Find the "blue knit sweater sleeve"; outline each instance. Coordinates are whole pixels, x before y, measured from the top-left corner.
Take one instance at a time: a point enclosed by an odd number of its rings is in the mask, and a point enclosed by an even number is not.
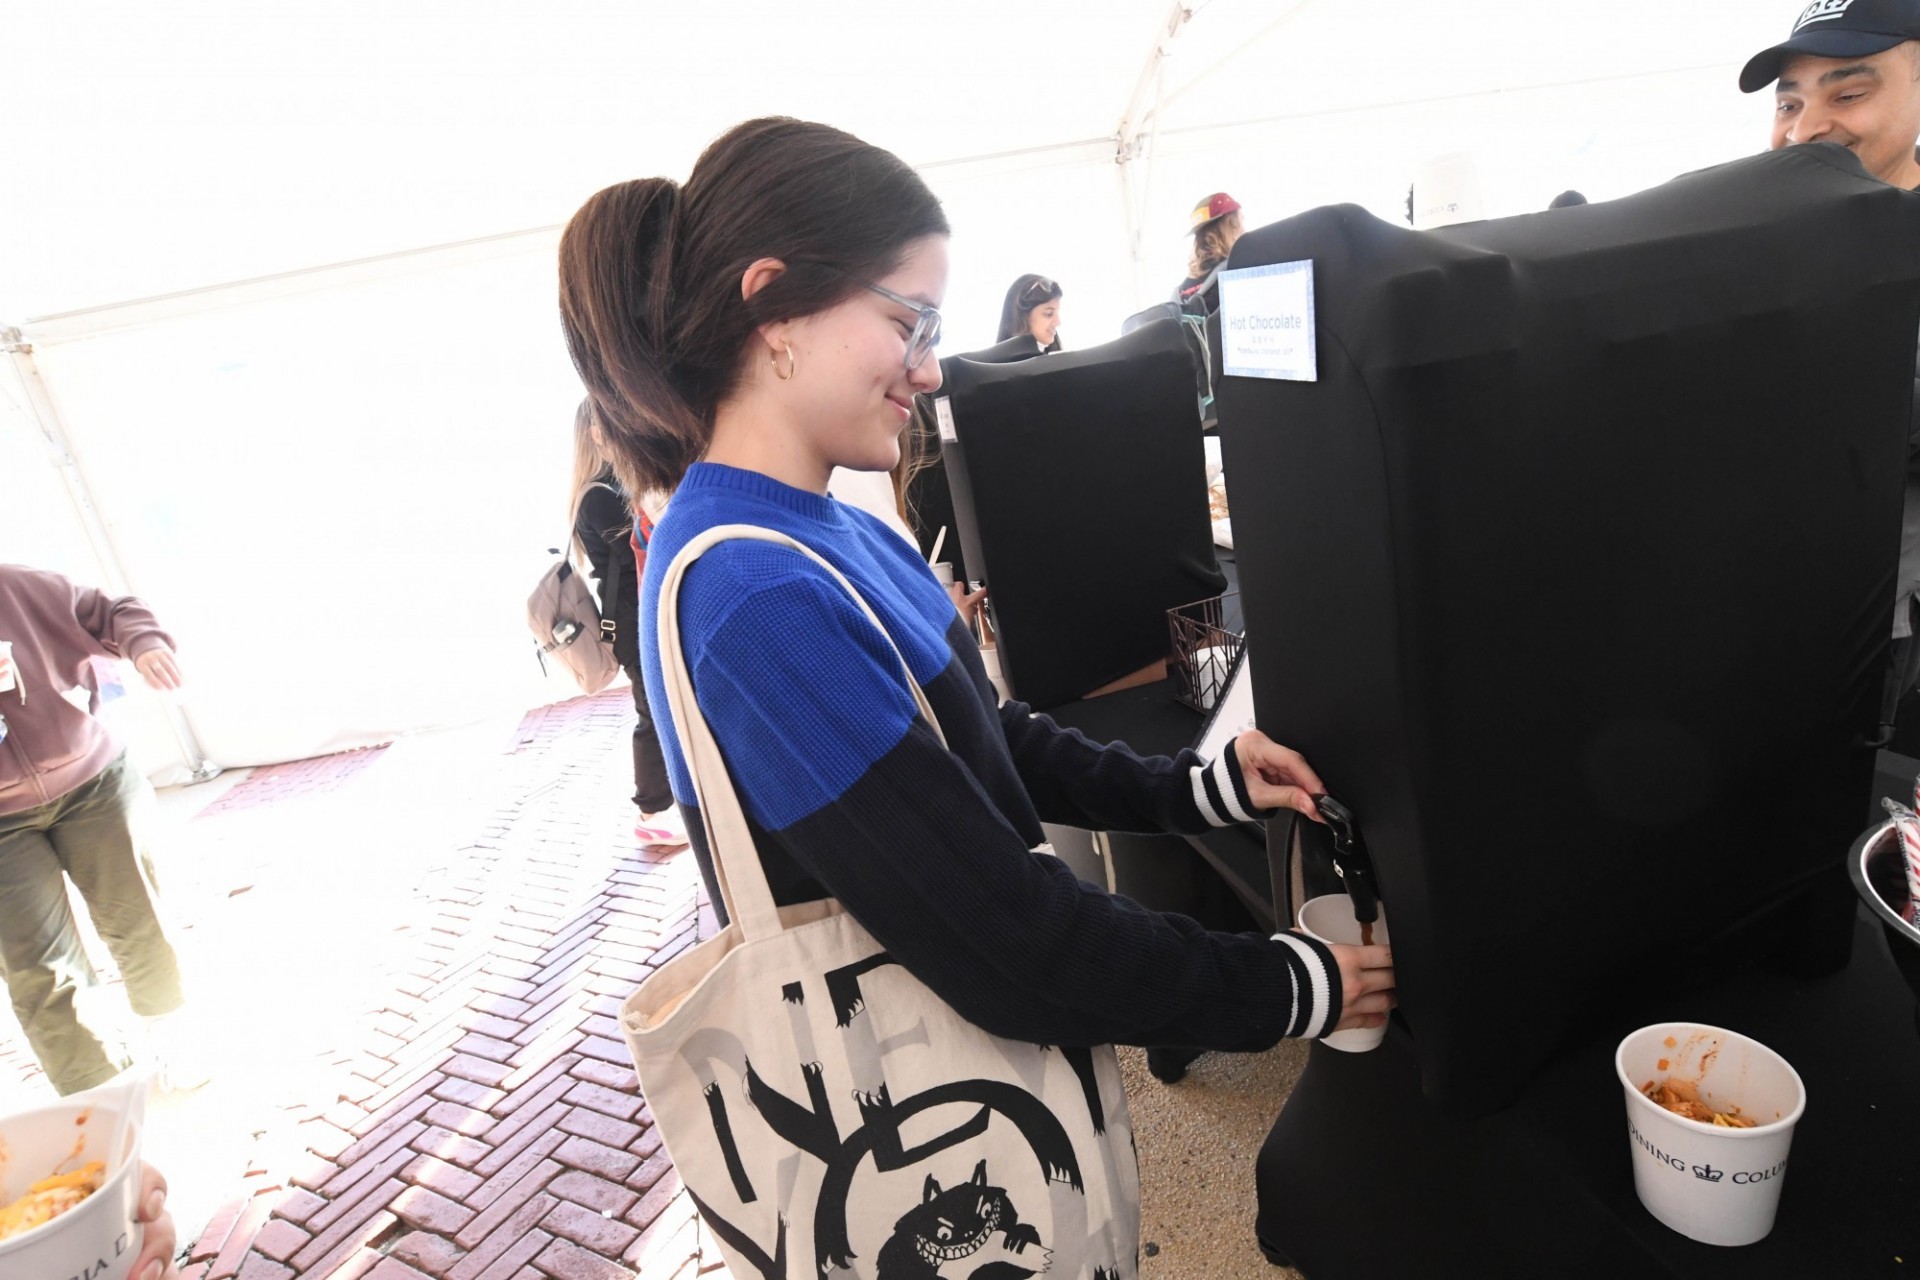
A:
[[[754,546],[719,549],[690,569],[680,603],[695,691],[753,826],[848,909],[899,961],[969,1020],[994,1034],[1051,1044],[1170,1043],[1233,1050],[1263,1049],[1284,1035],[1320,1035],[1339,1018],[1339,981],[1330,956],[1318,943],[1208,932],[1187,918],[1151,911],[1083,884],[1056,858],[1030,851],[961,756],[949,751],[916,711],[893,647],[836,582],[795,552]],[[1123,809],[1123,801],[1093,797],[1092,803]]]
[[[764,544],[736,544],[715,549],[689,570],[682,596],[682,635],[700,637],[687,651],[698,703],[715,734],[748,814],[767,831],[782,830],[840,797],[903,736],[917,714],[897,652],[838,584],[797,552]]]

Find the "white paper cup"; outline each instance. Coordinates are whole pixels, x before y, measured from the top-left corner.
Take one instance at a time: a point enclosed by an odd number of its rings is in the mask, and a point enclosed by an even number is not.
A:
[[[1303,904],[1297,917],[1300,931],[1324,943],[1352,945],[1361,945],[1361,924],[1354,916],[1351,898],[1344,893],[1315,897]],[[1384,1039],[1386,1028],[1384,1022],[1380,1027],[1351,1029],[1324,1036],[1321,1042],[1331,1048],[1344,1052],[1364,1052],[1376,1048]],[[1390,943],[1385,910],[1383,906],[1373,928],[1373,942],[1379,946]]]
[[[13,642],[0,640],[0,692],[7,692],[16,689],[17,681],[12,655]]]
[[[1745,1245],[1764,1239],[1774,1222],[1794,1127],[1806,1103],[1803,1082],[1788,1062],[1767,1047],[1739,1033],[1702,1024],[1679,1022],[1647,1026],[1624,1038],[1616,1052],[1616,1073],[1625,1092],[1636,1191],[1643,1205],[1659,1221],[1693,1240],[1714,1245]],[[1721,1112],[1734,1108],[1757,1124],[1751,1129],[1723,1128],[1681,1117],[1642,1095],[1641,1086],[1670,1078],[1697,1085],[1701,1101]]]
[[[130,1124],[120,1159],[109,1158],[103,1149],[112,1142],[117,1117],[104,1107],[72,1099],[0,1119],[0,1204],[9,1204],[23,1195],[34,1182],[54,1174],[74,1171],[90,1160],[101,1159],[108,1169],[104,1185],[79,1205],[51,1221],[0,1242],[0,1276],[30,1280],[85,1276],[89,1280],[125,1280],[140,1249],[144,1228],[135,1221],[139,1183],[140,1127]]]
[[[944,586],[953,585],[956,580],[952,562],[934,562],[929,567],[938,583]]]

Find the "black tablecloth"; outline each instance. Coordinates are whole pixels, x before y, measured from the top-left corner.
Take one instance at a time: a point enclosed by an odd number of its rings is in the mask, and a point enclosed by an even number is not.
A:
[[[1175,699],[1172,680],[1164,680],[1091,699],[1081,700],[1048,709],[1045,713],[1061,725],[1077,729],[1096,742],[1121,741],[1143,755],[1171,755],[1191,745],[1202,729],[1204,717]],[[1184,838],[1208,863],[1247,910],[1257,927],[1271,931],[1275,926],[1264,829],[1258,826],[1238,825]],[[1194,913],[1189,901],[1154,901],[1139,892],[1129,892],[1150,907]],[[1124,858],[1141,841],[1117,837],[1112,843],[1116,859]],[[1230,553],[1223,553],[1223,567],[1232,575]],[[1229,627],[1237,625],[1237,602],[1228,620]],[[1116,875],[1123,892],[1128,892],[1125,875]],[[1202,919],[1212,927],[1223,927],[1223,922]],[[1151,851],[1140,856],[1153,859]]]
[[[1920,1036],[1914,1028],[1914,997],[1895,972],[1882,931],[1861,919],[1848,969],[1808,983],[1753,971],[1683,996],[1649,998],[1633,1019],[1607,1026],[1535,1078],[1512,1108],[1473,1121],[1444,1117],[1422,1097],[1411,1038],[1397,1022],[1381,1049],[1351,1056],[1317,1045],[1258,1159],[1260,1241],[1317,1280],[1396,1280],[1464,1276],[1485,1280],[1695,1277],[1845,1278],[1920,1275]],[[1611,1063],[1617,1042],[1638,1025],[1685,1018],[1740,1030],[1779,1051],[1804,1078],[1809,1100],[1796,1130],[1776,1225],[1769,1238],[1750,1247],[1720,1248],[1691,1242],[1647,1215],[1634,1194],[1622,1092]],[[1525,1011],[1516,1009],[1510,1035],[1527,1035]],[[1484,1085],[1497,1096],[1507,1083],[1490,1077]]]

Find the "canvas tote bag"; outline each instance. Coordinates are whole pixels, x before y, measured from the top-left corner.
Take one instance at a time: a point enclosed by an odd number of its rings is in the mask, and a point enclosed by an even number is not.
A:
[[[1137,1274],[1139,1191],[1131,1123],[1113,1049],[1049,1047],[998,1038],[970,1024],[898,963],[834,900],[776,908],[724,761],[698,708],[678,637],[677,595],[686,567],[720,540],[750,537],[791,547],[827,568],[884,634],[882,624],[846,579],[809,548],[773,531],[737,524],[706,530],[677,556],[664,578],[658,614],[660,652],[671,716],[686,754],[730,924],[717,935],[664,964],[623,1004],[621,1020],[643,1091],[672,1160],[737,1280],[978,1278],[1008,1280],[1042,1273],[1052,1280],[1129,1280]],[[901,674],[929,725],[939,732],[931,708],[903,661]],[[924,851],[901,847],[887,855],[912,860]]]

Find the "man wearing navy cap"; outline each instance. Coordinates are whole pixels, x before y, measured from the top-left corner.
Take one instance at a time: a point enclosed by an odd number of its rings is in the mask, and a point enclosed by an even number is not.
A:
[[[1776,109],[1771,141],[1773,149],[1809,142],[1829,142],[1849,148],[1873,177],[1910,190],[1920,188],[1920,43],[1920,0],[1814,0],[1799,16],[1788,39],[1752,57],[1740,74],[1740,89],[1750,93],[1775,84]],[[1916,361],[1916,409],[1909,429],[1909,458],[1893,628],[1896,645],[1881,710],[1882,739],[1891,738],[1895,706],[1920,676],[1920,515],[1920,363]]]
[[[1920,160],[1916,160],[1915,144],[1920,135],[1920,43],[1920,0],[1816,0],[1800,16],[1788,40],[1753,57],[1741,72],[1740,89],[1751,93],[1775,82],[1777,104],[1772,140],[1773,148],[1815,141],[1833,142],[1853,150],[1868,171],[1885,182],[1911,189],[1920,185]]]

